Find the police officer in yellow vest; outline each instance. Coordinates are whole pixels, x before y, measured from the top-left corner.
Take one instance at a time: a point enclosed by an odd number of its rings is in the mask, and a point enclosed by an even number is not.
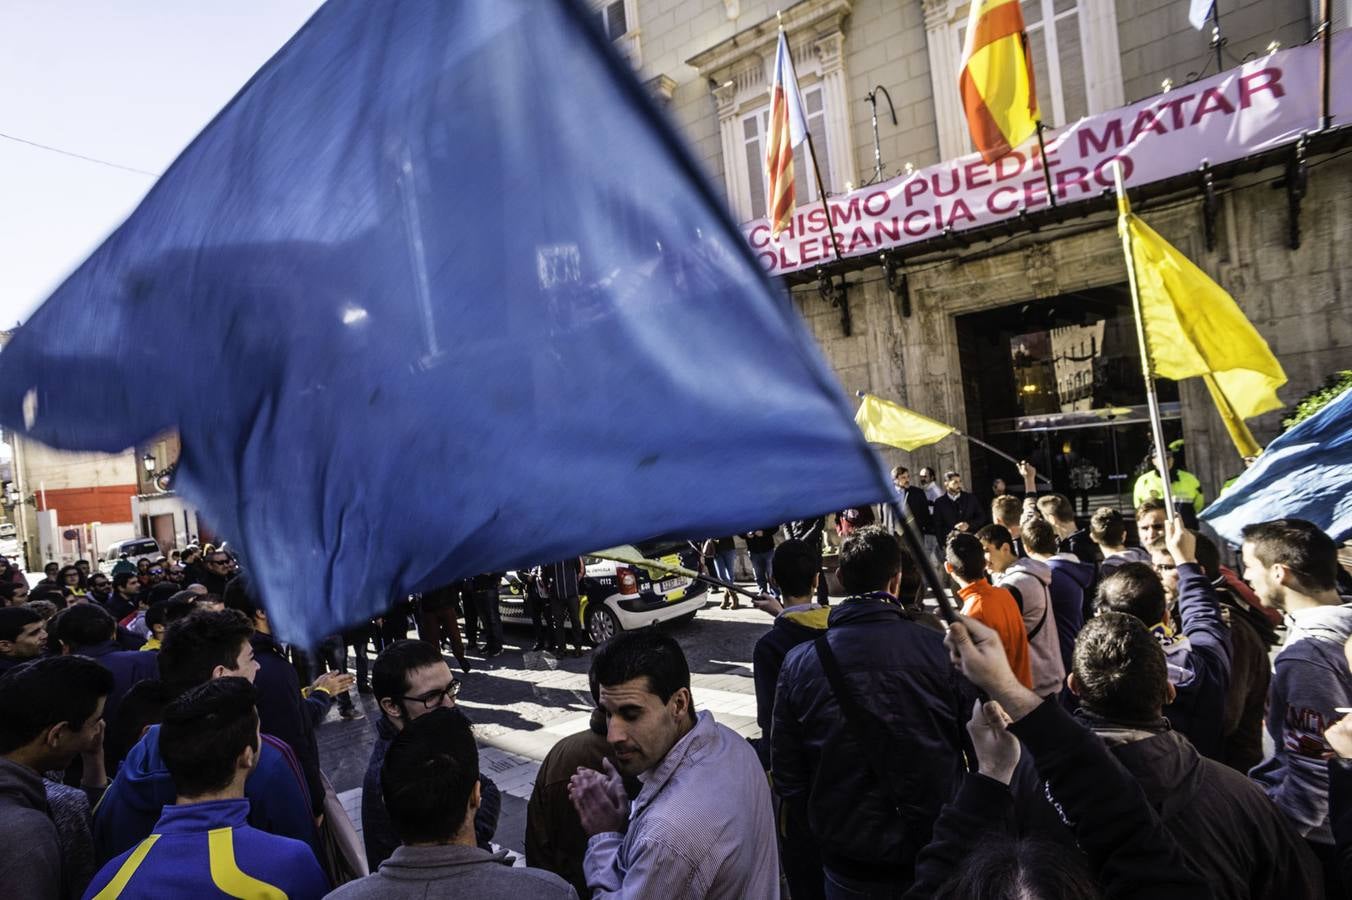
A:
[[[1197,514],[1205,507],[1204,496],[1199,480],[1192,473],[1173,467],[1173,453],[1166,450],[1165,461],[1172,475],[1170,487],[1175,508],[1187,527],[1195,529],[1198,525]],[[1164,499],[1163,484],[1158,465],[1152,453],[1152,468],[1138,477],[1133,490],[1133,503],[1137,507],[1150,498]]]

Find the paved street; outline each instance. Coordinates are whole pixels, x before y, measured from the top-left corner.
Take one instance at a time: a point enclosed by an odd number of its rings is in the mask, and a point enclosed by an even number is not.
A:
[[[522,852],[526,806],[539,764],[556,740],[585,728],[592,704],[587,681],[589,657],[556,659],[553,654],[531,652],[532,635],[530,627],[505,626],[505,653],[489,661],[471,657],[473,672],[461,674],[452,658],[447,660],[464,683],[458,702],[474,721],[481,750],[481,770],[493,778],[503,793],[502,814],[494,842],[515,851]],[[691,623],[669,627],[680,642],[690,663],[696,709],[710,709],[719,721],[749,737],[758,736],[750,658],[755,642],[771,625],[771,618],[745,604],[737,611],[718,609],[723,595],[715,595]],[[378,711],[371,697],[358,697],[367,718],[348,722],[338,718],[336,706],[318,732],[323,766],[359,829],[361,788]]]

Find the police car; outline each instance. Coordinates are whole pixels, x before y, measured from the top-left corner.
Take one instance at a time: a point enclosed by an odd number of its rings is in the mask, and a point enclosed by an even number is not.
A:
[[[636,629],[663,622],[690,621],[705,604],[707,587],[703,582],[681,575],[667,575],[654,571],[655,579],[639,567],[593,557],[584,557],[585,575],[581,584],[581,618],[592,644],[598,644],[621,631]],[[530,624],[530,617],[525,607],[524,573],[509,572],[500,585],[499,606],[503,622]],[[700,563],[699,553],[682,542],[651,542],[635,545],[647,558],[697,571]]]

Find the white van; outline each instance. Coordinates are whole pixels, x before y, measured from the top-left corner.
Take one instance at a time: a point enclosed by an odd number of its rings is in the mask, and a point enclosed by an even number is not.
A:
[[[106,574],[111,575],[112,569],[124,553],[133,564],[144,558],[154,560],[163,555],[157,542],[153,538],[140,537],[119,541],[109,545],[105,551],[99,562],[99,568]]]

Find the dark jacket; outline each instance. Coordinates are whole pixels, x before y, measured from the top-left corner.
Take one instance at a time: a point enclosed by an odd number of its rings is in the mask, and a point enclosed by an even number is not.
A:
[[[361,825],[369,870],[374,873],[382,863],[391,856],[401,843],[384,805],[380,774],[386,752],[398,732],[385,716],[381,715],[376,722],[376,734],[363,783],[363,792],[361,800]],[[481,848],[487,849],[496,829],[501,807],[500,792],[492,780],[481,772],[479,779],[481,790],[481,803],[475,818],[475,836]]]
[[[850,598],[831,611],[826,637],[857,703],[876,716],[875,741],[867,751],[855,737],[826,678],[815,645],[806,642],[790,651],[781,670],[774,706],[771,751],[774,790],[789,804],[804,810],[827,867],[850,876],[909,884],[916,856],[926,843],[941,806],[951,798],[961,776],[966,735],[964,724],[972,706],[973,689],[950,665],[942,636],[917,623],[897,606],[878,599]],[[881,785],[867,761],[872,758],[895,763],[887,774],[891,790]],[[893,797],[905,798],[901,814]]]
[[[1135,779],[1090,731],[1076,723],[1055,701],[1048,700],[1009,727],[1035,760],[1037,770],[1074,828],[1077,843],[1088,859],[1089,868],[1106,898],[1149,898],[1163,900],[1204,900],[1213,896],[1207,882],[1191,871],[1179,847],[1150,806]],[[926,847],[917,866],[917,876],[908,898],[930,897],[957,872],[970,852],[1011,817],[1012,805],[1007,787],[978,774],[967,774],[956,800],[945,808],[934,829],[934,841]]]
[[[135,684],[143,680],[158,678],[157,655],[152,653],[121,649],[115,641],[110,640],[99,644],[77,649],[78,654],[96,661],[113,675],[114,686],[105,703],[104,720],[110,722],[115,721],[116,713],[122,699]]]
[[[1232,655],[1230,684],[1226,694],[1222,749],[1220,761],[1244,774],[1263,760],[1262,728],[1271,678],[1270,648],[1277,643],[1276,634],[1265,615],[1225,587],[1226,581],[1223,577],[1213,581],[1223,612],[1229,623]]]
[[[775,534],[777,528],[768,526],[759,530],[759,535],[749,532],[742,535],[746,543],[748,552],[752,554],[772,552],[775,548]]]
[[[1329,807],[1328,816],[1335,848],[1335,863],[1344,885],[1352,885],[1352,764],[1335,756],[1327,764],[1329,791]]]
[[[1095,566],[1102,561],[1102,555],[1097,546],[1093,541],[1087,529],[1079,529],[1068,536],[1059,540],[1058,547],[1058,552],[1070,553],[1076,556],[1081,562]]]
[[[1222,619],[1216,593],[1199,565],[1191,563],[1178,566],[1181,637],[1164,641],[1170,680],[1177,692],[1176,699],[1163,710],[1174,729],[1189,739],[1198,752],[1212,759],[1221,759],[1222,753],[1226,697],[1231,677],[1231,646],[1229,630]]]
[[[159,725],[154,725],[130,752],[95,812],[94,833],[96,857],[100,865],[135,846],[152,832],[165,806],[176,801],[176,789],[160,754],[158,743]],[[299,767],[289,747],[264,733],[257,766],[245,782],[245,796],[250,801],[249,824],[273,834],[302,840],[318,853],[319,843],[310,802]]]
[[[941,545],[959,522],[966,522],[969,526],[968,533],[973,534],[989,520],[986,510],[974,494],[963,491],[955,499],[945,492],[934,502],[932,520],[933,532]]]
[[[789,607],[776,618],[772,627],[757,642],[753,650],[753,674],[756,702],[756,716],[763,735],[768,737],[772,729],[772,716],[778,679],[785,658],[792,649],[802,643],[813,640],[825,631],[830,609],[816,606]]]
[[[300,764],[310,797],[312,813],[317,816],[323,812],[324,789],[313,720],[302,698],[299,680],[295,669],[271,635],[255,632],[251,641],[259,668],[254,680],[261,731],[288,743]]]
[[[906,507],[912,515],[922,534],[933,534],[933,522],[930,505],[923,489],[913,485],[905,489],[903,498]]]
[[[1067,673],[1072,672],[1072,658],[1075,641],[1084,622],[1086,594],[1095,577],[1094,567],[1067,555],[1054,556],[1046,561],[1051,571],[1050,593],[1064,667]]]
[[[0,758],[0,880],[6,900],[50,900],[63,897],[64,869],[57,827],[50,816],[44,781],[40,774],[8,759]]]
[[[1082,718],[1107,744],[1111,752],[1135,778],[1150,804],[1174,838],[1193,869],[1207,880],[1217,898],[1322,898],[1322,878],[1316,858],[1292,825],[1255,783],[1221,763],[1202,757],[1187,739],[1166,724],[1143,728],[1125,727],[1087,715]]]

